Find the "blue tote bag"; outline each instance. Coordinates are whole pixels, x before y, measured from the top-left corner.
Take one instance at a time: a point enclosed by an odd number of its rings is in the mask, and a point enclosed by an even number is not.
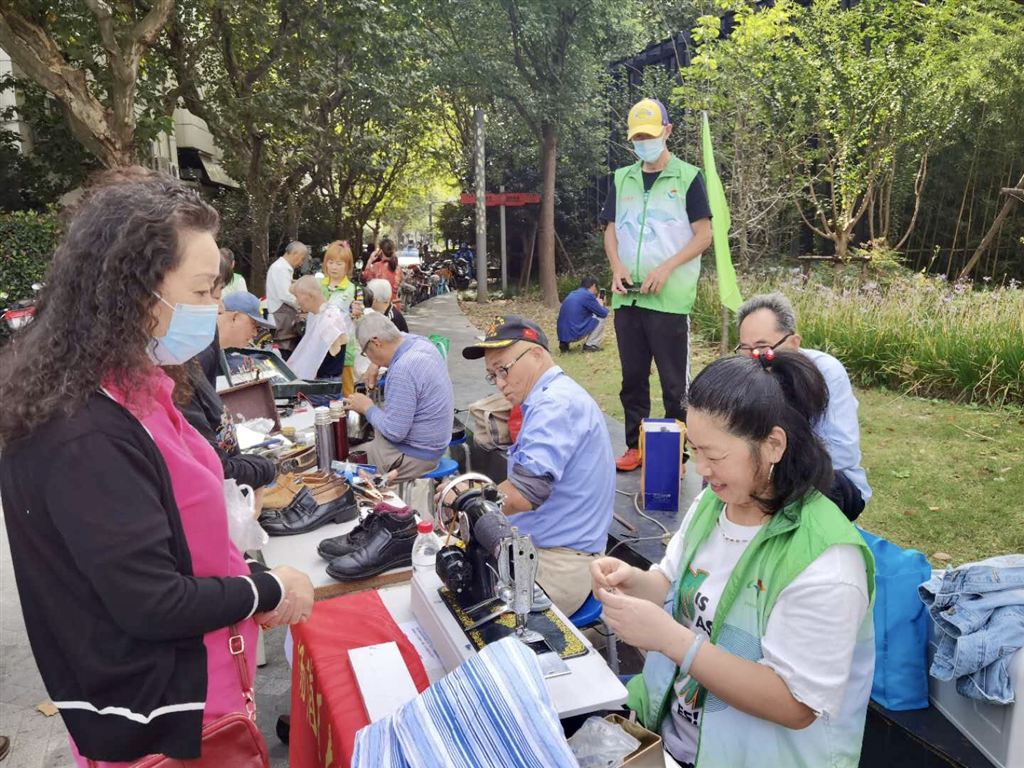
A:
[[[876,566],[876,588],[873,615],[875,634],[876,659],[871,698],[887,709],[898,711],[920,709],[928,706],[927,645],[929,628],[927,611],[918,594],[918,586],[931,578],[931,565],[920,551],[903,549],[885,539],[858,528],[873,554]]]

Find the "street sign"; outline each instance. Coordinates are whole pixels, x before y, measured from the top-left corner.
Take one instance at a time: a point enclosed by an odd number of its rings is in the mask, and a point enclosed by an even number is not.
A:
[[[485,200],[486,207],[502,206],[517,207],[533,204],[538,204],[542,201],[540,194],[534,193],[521,193],[512,192],[508,193],[486,193]],[[460,197],[460,203],[463,205],[476,205],[477,196],[469,193],[462,193]]]

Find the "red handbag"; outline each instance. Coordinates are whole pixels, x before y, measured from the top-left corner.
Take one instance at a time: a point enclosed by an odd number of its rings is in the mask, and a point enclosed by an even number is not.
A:
[[[255,722],[255,698],[246,660],[244,641],[236,626],[230,627],[229,647],[238,667],[240,683],[246,704],[246,713],[232,713],[221,717],[203,726],[201,740],[201,755],[198,759],[184,760],[158,755],[149,755],[131,763],[131,768],[228,768],[269,768],[270,764],[266,743]],[[91,768],[98,765],[90,759],[88,763]]]

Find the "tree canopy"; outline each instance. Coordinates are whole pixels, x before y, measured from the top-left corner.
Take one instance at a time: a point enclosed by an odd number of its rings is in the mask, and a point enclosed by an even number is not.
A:
[[[687,161],[700,165],[697,116],[707,109],[713,126],[719,165],[732,211],[734,251],[741,266],[801,253],[898,262],[952,274],[1024,277],[1024,225],[1017,201],[1024,171],[1024,15],[1014,0],[920,3],[913,0],[671,0],[655,5],[634,0],[364,0],[249,3],[242,0],[88,0],[84,3],[0,0],[0,43],[17,69],[0,87],[18,90],[17,118],[30,125],[32,140],[20,153],[12,135],[0,135],[0,181],[4,209],[44,208],[81,183],[91,169],[147,161],[152,139],[173,128],[173,110],[183,107],[205,121],[240,192],[220,195],[227,236],[243,250],[258,290],[274,249],[286,239],[348,238],[356,244],[382,233],[422,232],[432,218],[436,236],[466,237],[473,210],[440,205],[474,186],[472,110],[485,109],[487,138],[486,188],[541,193],[542,205],[508,211],[513,276],[538,275],[545,303],[556,305],[558,273],[602,268],[604,261],[597,219],[611,170],[635,160],[623,131],[628,106],[645,95],[663,99],[676,126],[669,147]],[[674,51],[673,65],[645,65],[636,55],[658,43]]]

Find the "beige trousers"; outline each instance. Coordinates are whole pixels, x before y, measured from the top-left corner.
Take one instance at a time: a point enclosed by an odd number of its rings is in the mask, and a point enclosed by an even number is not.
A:
[[[568,617],[581,607],[590,593],[592,582],[590,572],[591,563],[604,553],[588,553],[563,547],[537,548],[539,565],[537,581],[558,608]]]
[[[363,446],[358,446],[356,450],[362,449],[366,450],[369,463],[375,466],[379,474],[384,474],[392,468],[398,470],[394,482],[403,482],[420,478],[423,475],[436,469],[439,461],[424,461],[404,454],[386,439],[378,434],[373,440]]]

